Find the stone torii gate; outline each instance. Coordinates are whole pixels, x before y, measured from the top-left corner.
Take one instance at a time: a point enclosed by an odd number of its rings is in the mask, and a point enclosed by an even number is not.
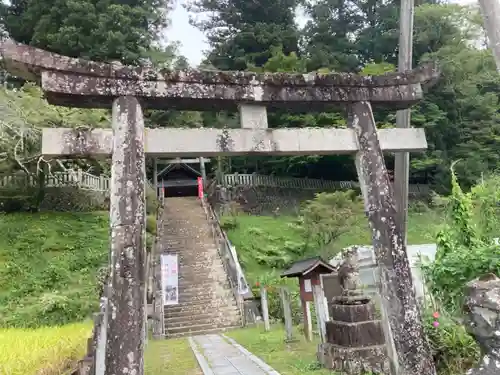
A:
[[[423,96],[421,84],[434,80],[439,74],[431,64],[408,72],[365,77],[349,74],[302,74],[202,71],[168,71],[93,62],[58,55],[7,40],[2,43],[1,52],[7,68],[13,74],[39,82],[50,104],[63,106],[97,108],[112,108],[112,129],[77,129],[47,128],[43,130],[42,151],[44,155],[56,157],[112,156],[111,200],[110,215],[111,225],[110,273],[107,301],[107,344],[105,360],[106,375],[129,374],[143,375],[143,360],[145,321],[145,154],[152,157],[190,157],[257,154],[280,155],[334,154],[347,153],[356,154],[356,165],[381,276],[380,291],[394,339],[399,365],[399,375],[435,375],[434,365],[424,334],[412,282],[405,246],[401,239],[401,228],[397,221],[393,190],[386,169],[383,152],[424,150],[427,146],[423,129],[406,128],[377,130],[371,106],[387,106],[393,109],[405,109],[418,102]],[[180,129],[176,128],[144,129],[143,108],[193,110],[240,110],[241,129]],[[303,112],[326,111],[336,106],[346,107],[349,129],[320,128],[268,129],[266,108],[284,108]]]

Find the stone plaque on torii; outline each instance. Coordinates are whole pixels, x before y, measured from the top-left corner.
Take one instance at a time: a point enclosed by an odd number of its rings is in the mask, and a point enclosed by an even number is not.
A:
[[[107,301],[107,344],[105,360],[106,374],[130,374],[143,375],[143,360],[145,321],[145,155],[153,157],[206,157],[222,155],[303,155],[356,154],[356,165],[381,276],[380,293],[390,324],[398,356],[400,375],[435,375],[434,365],[424,333],[412,283],[411,273],[395,209],[393,189],[388,177],[382,151],[424,151],[427,145],[423,129],[406,128],[377,130],[371,106],[385,106],[396,110],[408,108],[423,98],[422,84],[435,80],[439,74],[432,64],[404,73],[392,73],[379,76],[361,76],[350,74],[304,74],[198,71],[169,71],[93,62],[58,55],[7,40],[2,43],[1,50],[7,69],[13,74],[39,82],[49,102],[55,105],[94,108],[112,108],[112,129],[97,129],[93,130],[50,128],[43,129],[42,154],[55,157],[112,156],[112,167],[110,220],[111,224],[111,259]],[[144,108],[192,110],[240,110],[241,129],[181,129],[177,128],[145,129],[142,112]],[[266,108],[278,108],[304,112],[325,111],[338,106],[346,107],[349,129],[320,128],[268,129]]]

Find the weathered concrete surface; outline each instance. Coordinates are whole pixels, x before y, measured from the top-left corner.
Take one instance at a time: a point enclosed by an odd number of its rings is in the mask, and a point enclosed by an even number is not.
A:
[[[145,225],[145,178],[144,125],[141,107],[134,97],[121,97],[116,99],[113,105],[113,137],[112,175],[110,192],[111,262],[108,292],[108,312],[106,362],[106,375],[143,375],[144,367],[143,361],[145,322],[145,295],[146,277],[145,262],[146,258]]]
[[[264,106],[243,104],[239,106],[240,122],[242,128],[261,129],[268,129],[268,123],[267,108]]]
[[[360,183],[364,186],[362,190],[369,222],[372,233],[372,239],[381,278],[379,286],[381,298],[390,324],[398,359],[399,367],[398,375],[435,375],[436,373],[429,346],[424,333],[420,313],[414,291],[410,267],[406,251],[406,247],[402,240],[400,223],[397,223],[393,189],[387,171],[370,103],[366,102],[359,102],[352,105],[350,109],[349,125],[356,133],[359,143],[359,152],[357,156],[357,166]]]
[[[470,370],[467,374],[472,375],[496,375],[500,374],[500,279],[494,275],[490,274],[471,282],[467,285],[465,308],[467,314],[468,322],[467,328],[477,341],[481,349],[483,356],[482,360],[475,368]]]
[[[404,73],[391,73],[380,76],[362,76],[341,73],[329,74],[312,73],[306,74],[233,72],[189,70],[183,71],[155,70],[149,67],[132,67],[88,61],[59,55],[7,40],[1,43],[0,49],[7,68],[11,73],[40,82],[50,103],[75,107],[109,107],[114,97],[131,95],[142,98],[144,106],[150,108],[173,108],[197,110],[236,109],[238,102],[256,102],[272,107],[279,107],[300,111],[323,110],[333,103],[345,103],[354,101],[369,100],[375,105],[387,105],[394,108],[407,108],[422,98],[421,83],[434,82],[439,73],[435,65],[429,65]]]
[[[151,156],[166,157],[203,156],[255,154],[284,155],[331,154],[354,153],[358,148],[354,131],[350,129],[303,128],[299,129],[218,129],[210,128],[192,129],[165,128],[161,129],[146,129],[146,153]],[[112,151],[113,138],[111,130],[101,129],[94,129],[92,132],[61,128],[43,128],[42,153],[48,156],[77,156],[94,155],[109,156]],[[409,128],[411,129],[382,129],[377,132],[381,147],[385,151],[395,151],[399,150],[412,151],[426,150],[427,146],[424,129]]]

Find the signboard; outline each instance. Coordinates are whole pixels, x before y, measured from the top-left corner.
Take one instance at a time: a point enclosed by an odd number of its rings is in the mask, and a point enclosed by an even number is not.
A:
[[[312,292],[312,288],[311,279],[304,279],[304,291],[307,292]]]
[[[178,288],[178,254],[161,254],[161,280],[164,303],[164,305],[176,305],[179,303]]]

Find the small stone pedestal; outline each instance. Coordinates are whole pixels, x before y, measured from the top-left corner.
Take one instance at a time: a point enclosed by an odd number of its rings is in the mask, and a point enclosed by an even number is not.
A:
[[[346,296],[337,298],[329,304],[329,308],[331,321],[326,323],[327,342],[319,345],[318,352],[318,360],[326,368],[348,375],[360,375],[365,373],[384,374],[390,375],[390,363],[387,353],[383,328],[380,320],[377,320],[375,305],[368,297],[350,297]]]

